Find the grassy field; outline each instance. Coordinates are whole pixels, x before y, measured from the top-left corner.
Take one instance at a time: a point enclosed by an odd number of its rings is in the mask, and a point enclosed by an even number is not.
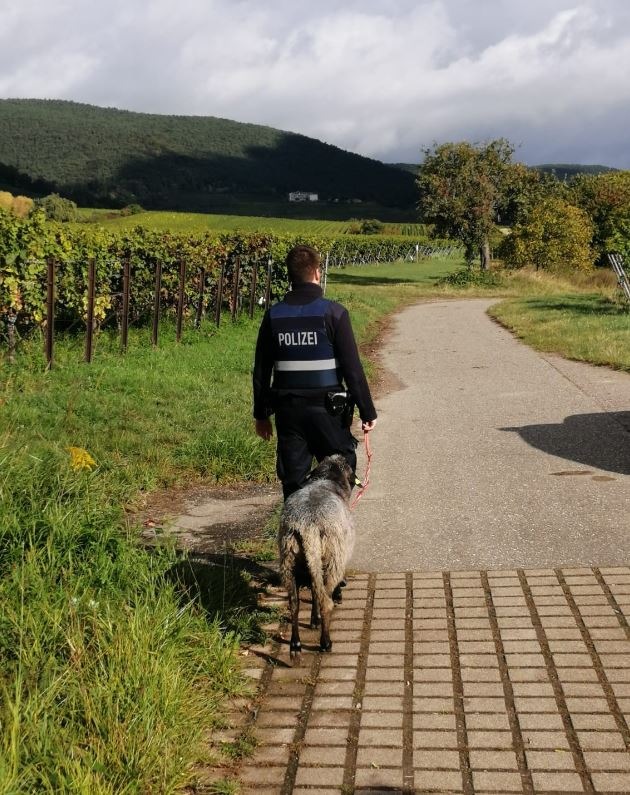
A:
[[[345,221],[285,218],[277,217],[249,216],[151,211],[125,216],[106,210],[80,209],[80,215],[83,220],[101,224],[109,228],[122,229],[132,228],[138,225],[158,231],[188,232],[192,233],[234,231],[252,232],[257,231],[272,231],[278,233],[301,234],[317,236],[338,236],[351,233],[353,221]],[[384,233],[394,235],[423,236],[427,233],[423,224],[389,223],[385,224]]]
[[[566,293],[530,296],[509,300],[490,308],[489,314],[511,330],[526,343],[541,351],[558,353],[568,358],[630,371],[630,309],[602,294],[585,292],[576,294]]]
[[[55,370],[44,372],[40,339],[23,346],[16,366],[0,361],[0,787],[0,792],[168,793],[193,782],[195,765],[208,753],[203,739],[220,718],[222,701],[241,691],[236,652],[238,639],[258,632],[246,580],[219,570],[200,603],[190,598],[173,579],[174,553],[167,548],[149,553],[136,545],[137,529],[126,530],[125,510],[153,489],[194,480],[222,482],[273,479],[274,449],[253,435],[250,413],[250,373],[259,317],[186,330],[181,344],[176,344],[171,323],[163,321],[160,349],[150,349],[148,329],[134,329],[127,355],[119,354],[117,341],[101,333],[92,366],[82,364],[82,340],[59,340]],[[603,272],[575,279],[525,272],[496,276],[488,286],[481,279],[466,286],[436,283],[457,269],[457,261],[433,259],[418,263],[400,263],[332,271],[327,294],[349,306],[359,341],[367,345],[378,332],[378,321],[398,307],[418,299],[486,295],[503,299],[492,312],[529,342],[563,354],[629,369],[630,312],[615,300],[612,280]],[[75,468],[80,461],[70,448],[87,449],[95,468]]]

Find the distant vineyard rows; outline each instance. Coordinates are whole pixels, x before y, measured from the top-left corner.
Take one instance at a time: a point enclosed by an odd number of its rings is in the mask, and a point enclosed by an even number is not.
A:
[[[130,229],[139,226],[156,231],[165,231],[191,233],[240,231],[247,232],[265,232],[285,234],[304,234],[325,237],[335,237],[341,235],[351,234],[358,222],[348,221],[293,219],[289,218],[209,214],[157,211],[151,211],[129,216],[121,216],[114,211],[85,209],[80,211],[83,220],[98,223],[114,229]],[[385,223],[384,228],[385,235],[398,235],[418,237],[422,238],[427,235],[427,226],[423,224],[403,223]]]
[[[94,321],[98,326],[120,315],[124,263],[129,262],[132,282],[129,312],[133,322],[150,316],[154,300],[155,271],[159,263],[161,274],[161,303],[164,311],[173,312],[178,302],[181,267],[185,263],[187,275],[183,295],[187,315],[194,313],[202,274],[210,294],[218,282],[218,274],[223,272],[226,297],[234,291],[233,277],[238,260],[240,277],[244,286],[250,283],[253,269],[261,270],[260,279],[271,264],[271,293],[279,296],[287,287],[283,264],[288,250],[298,243],[312,245],[328,256],[332,264],[348,264],[352,262],[390,261],[409,256],[415,245],[424,246],[429,241],[408,236],[347,236],[331,237],[301,234],[286,235],[256,232],[235,232],[192,234],[152,231],[142,228],[112,230],[90,225],[67,225],[46,221],[40,212],[27,219],[18,219],[0,211],[0,315],[21,329],[45,324],[48,264],[55,263],[55,316],[67,326],[85,321],[87,314],[87,276],[89,263],[94,262],[96,279]]]

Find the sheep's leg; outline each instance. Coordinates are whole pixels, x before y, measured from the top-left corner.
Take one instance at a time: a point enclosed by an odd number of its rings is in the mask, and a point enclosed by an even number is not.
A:
[[[318,606],[316,596],[311,588],[311,603],[312,601],[311,611],[310,628],[316,628],[320,626],[320,618]]]
[[[321,616],[321,624],[320,647],[322,651],[329,652],[332,650],[332,642],[330,636],[330,623],[332,608],[328,609],[323,609]]]
[[[288,592],[289,606],[291,618],[292,626],[290,645],[290,657],[293,662],[299,663],[301,659],[301,654],[302,648],[299,633],[299,590],[294,576],[293,576]]]
[[[332,613],[333,603],[330,598],[331,593],[334,601],[335,591],[340,589],[337,577],[332,577],[327,577],[325,581],[325,590],[328,597],[327,603],[322,605],[321,610],[321,618],[322,624],[320,640],[320,647],[322,651],[330,652],[332,649],[332,642],[330,636],[330,625]]]

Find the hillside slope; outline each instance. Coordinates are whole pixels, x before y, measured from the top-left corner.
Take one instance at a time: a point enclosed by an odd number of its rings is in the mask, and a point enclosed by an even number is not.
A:
[[[531,167],[545,173],[553,174],[561,181],[568,181],[579,174],[597,175],[617,170],[615,168],[603,165],[565,164],[555,163],[557,164],[542,164]]]
[[[0,99],[0,181],[3,187],[40,192],[51,188],[84,204],[115,206],[137,201],[146,207],[203,210],[228,206],[232,200],[285,200],[289,190],[317,191],[322,199],[354,199],[397,207],[410,207],[417,198],[412,175],[374,160],[357,155],[308,137],[267,127],[211,117],[171,116],[131,112],[57,100]]]

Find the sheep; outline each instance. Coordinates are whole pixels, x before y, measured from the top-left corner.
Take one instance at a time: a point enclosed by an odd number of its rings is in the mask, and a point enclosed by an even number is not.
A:
[[[340,602],[345,569],[353,550],[355,535],[349,504],[349,499],[355,480],[354,472],[343,455],[337,454],[327,457],[311,472],[304,487],[290,495],[285,502],[281,515],[278,537],[281,582],[287,591],[292,624],[290,655],[292,661],[299,663],[301,656],[301,644],[299,634],[299,587],[310,586],[312,595],[311,627],[321,626],[320,649],[327,652],[331,651],[330,618],[334,602]]]

